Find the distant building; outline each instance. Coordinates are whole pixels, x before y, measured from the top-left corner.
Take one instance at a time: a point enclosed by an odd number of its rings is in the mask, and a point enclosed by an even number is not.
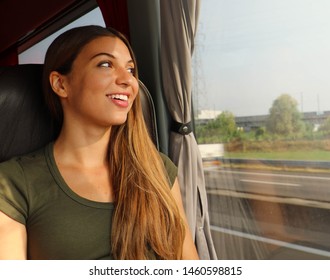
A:
[[[266,121],[268,117],[268,115],[258,115],[254,116],[251,116],[235,117],[235,121],[237,128],[244,131],[248,131],[255,130],[260,127],[264,127],[266,125]]]
[[[197,118],[195,120],[196,124],[205,124],[214,119],[218,117],[222,112],[223,111],[215,110],[199,110],[197,116]]]

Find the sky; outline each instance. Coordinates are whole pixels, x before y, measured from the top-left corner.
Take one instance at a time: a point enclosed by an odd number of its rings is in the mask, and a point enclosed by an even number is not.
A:
[[[89,24],[93,24],[98,25],[105,26],[105,24],[101,13],[99,9],[97,8],[73,22],[69,24],[63,28],[40,42],[24,52],[19,55],[19,64],[36,63],[43,63],[45,54],[48,47],[55,38],[59,35],[67,30],[72,28]]]
[[[208,109],[232,112],[236,116],[243,116],[267,114],[274,100],[284,93],[290,94],[298,103],[298,110],[305,112],[316,111],[320,112],[330,110],[330,1],[326,0],[202,0],[194,57],[194,90],[199,93],[195,99],[197,109]]]

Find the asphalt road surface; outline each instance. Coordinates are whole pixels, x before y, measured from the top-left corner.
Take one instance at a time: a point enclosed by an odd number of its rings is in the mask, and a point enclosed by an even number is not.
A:
[[[217,168],[205,170],[205,178],[208,195],[209,211],[213,238],[219,259],[330,259],[330,173],[317,173],[284,171],[278,172],[258,170],[228,169]]]

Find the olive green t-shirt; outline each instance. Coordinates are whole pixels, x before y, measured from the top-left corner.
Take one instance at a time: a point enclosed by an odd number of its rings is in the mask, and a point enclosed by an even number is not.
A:
[[[34,153],[9,160],[0,164],[0,210],[12,218],[25,225],[27,230],[28,239],[27,249],[28,259],[56,260],[63,259],[85,259],[89,260],[96,259],[111,259],[109,241],[111,226],[111,219],[115,204],[92,201],[78,195],[70,189],[63,179],[56,165],[53,154],[53,142],[44,148]],[[177,174],[176,167],[165,155],[161,154],[172,186]]]

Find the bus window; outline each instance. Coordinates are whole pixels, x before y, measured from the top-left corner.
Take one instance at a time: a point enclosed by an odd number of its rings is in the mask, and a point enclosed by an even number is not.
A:
[[[330,81],[328,77],[330,39],[325,35],[330,33],[330,19],[327,12],[330,8],[329,1],[264,1],[260,0],[244,1],[203,0],[201,5],[200,18],[193,59],[195,132],[204,160],[204,169],[213,239],[219,259],[330,259],[330,253],[330,170]]]
[[[105,25],[100,9],[97,7],[71,23],[64,27],[30,48],[19,54],[19,64],[38,63],[43,63],[45,53],[48,47],[55,38],[60,34],[67,30],[78,26],[94,24],[96,25],[105,26]]]

